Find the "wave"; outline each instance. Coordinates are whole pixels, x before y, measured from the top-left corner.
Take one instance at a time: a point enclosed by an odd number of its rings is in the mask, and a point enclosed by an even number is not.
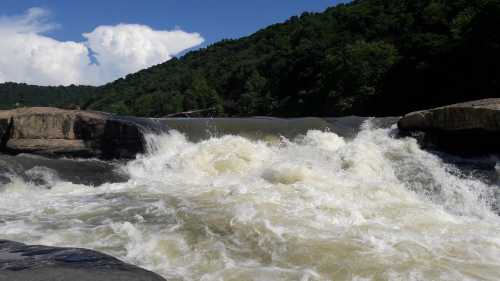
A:
[[[395,128],[377,128],[368,120],[354,138],[345,138],[332,132],[312,130],[292,139],[276,136],[258,139],[226,134],[194,142],[178,131],[147,135],[148,152],[121,166],[120,171],[128,176],[127,182],[105,183],[96,187],[60,180],[53,172],[38,168],[34,172],[43,175],[53,175],[43,185],[18,177],[0,187],[0,231],[2,238],[59,246],[79,246],[103,251],[161,274],[169,280],[496,280],[500,274],[500,219],[496,213],[500,196],[498,189],[499,165],[496,158],[484,160],[488,167],[484,174],[478,169],[463,169],[457,162],[422,150],[413,138],[395,138]]]

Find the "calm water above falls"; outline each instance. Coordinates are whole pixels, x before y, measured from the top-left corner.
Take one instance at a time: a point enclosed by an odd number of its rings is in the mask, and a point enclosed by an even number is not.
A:
[[[84,247],[99,250],[161,274],[169,280],[451,280],[500,280],[500,217],[496,214],[500,165],[487,176],[472,169],[462,170],[419,148],[415,140],[410,138],[399,139],[393,138],[391,129],[374,129],[368,121],[354,139],[344,139],[334,133],[311,130],[304,136],[293,139],[268,138],[253,140],[238,136],[226,135],[192,143],[178,131],[148,136],[149,153],[117,167],[126,178],[119,183],[105,183],[95,187],[82,184],[74,184],[45,164],[20,173],[4,166],[3,177],[10,179],[0,184],[0,238],[35,244]]]

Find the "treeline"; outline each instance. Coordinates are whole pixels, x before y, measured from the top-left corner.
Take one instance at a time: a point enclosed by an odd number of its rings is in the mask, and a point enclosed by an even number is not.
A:
[[[322,13],[306,13],[262,30],[248,37],[236,40],[225,40],[202,50],[191,52],[180,58],[139,72],[98,88],[93,88],[88,98],[75,101],[87,108],[138,116],[162,116],[175,112],[210,109],[202,114],[213,116],[243,116],[260,115],[289,116],[399,115],[413,110],[486,97],[500,97],[500,0],[359,0],[330,8]],[[88,88],[73,88],[87,93]]]
[[[65,87],[61,86],[54,87],[36,86],[19,83],[10,83],[0,84],[0,109],[8,109],[17,107],[34,106],[70,107],[77,107],[87,102],[91,94],[95,93],[96,88],[88,86],[74,86],[74,85]]]

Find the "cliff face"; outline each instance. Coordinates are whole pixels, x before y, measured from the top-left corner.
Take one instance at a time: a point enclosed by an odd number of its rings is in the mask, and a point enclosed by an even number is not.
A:
[[[143,137],[140,127],[136,124],[107,113],[73,110],[64,110],[55,108],[39,107],[23,108],[14,110],[0,111],[0,150],[9,153],[31,153],[52,156],[66,156],[93,157],[106,159],[133,158],[138,153],[144,152]]]

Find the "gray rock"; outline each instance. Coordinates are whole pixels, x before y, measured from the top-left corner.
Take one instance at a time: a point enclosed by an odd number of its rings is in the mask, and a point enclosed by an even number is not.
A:
[[[404,133],[411,133],[419,135],[424,144],[429,145],[429,144],[448,151],[467,154],[472,153],[496,153],[500,152],[500,99],[486,99],[481,100],[457,104],[426,110],[410,113],[401,118],[398,123],[399,130]]]
[[[85,249],[71,248],[62,248],[42,246],[30,246],[20,243],[4,240],[0,240],[0,281],[110,281],[166,281],[163,278],[153,273],[132,265],[127,264],[111,256]]]
[[[27,182],[37,183],[38,174],[44,174],[42,169],[47,169],[53,172],[58,180],[69,182],[76,184],[81,184],[93,186],[99,186],[105,183],[112,183],[125,182],[129,179],[128,175],[121,170],[119,162],[111,161],[105,161],[94,159],[76,159],[60,158],[62,159],[47,158],[42,156],[27,154],[22,154],[14,156],[0,154],[0,185],[10,182],[11,177],[18,177]],[[37,170],[41,173],[32,173]]]
[[[44,107],[35,107],[31,108],[23,108],[12,110],[0,111],[0,151],[12,153],[29,153],[52,156],[64,156],[93,157],[105,159],[133,158],[136,154],[144,152],[143,135],[140,125],[128,119],[101,112],[97,112],[74,110],[67,110]]]

